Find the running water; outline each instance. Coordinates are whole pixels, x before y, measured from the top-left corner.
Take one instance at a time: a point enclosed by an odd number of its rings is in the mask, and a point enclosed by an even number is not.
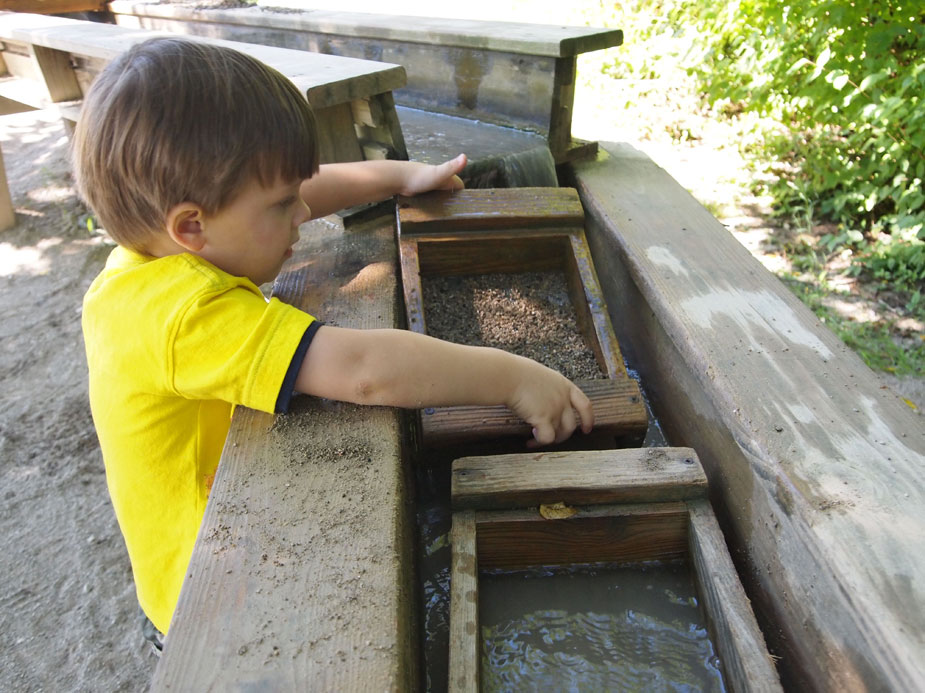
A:
[[[535,133],[473,121],[463,118],[399,107],[397,110],[409,155],[412,160],[435,164],[451,158],[462,152],[468,155],[469,163],[461,176],[469,188],[550,187],[559,186],[554,160],[544,137]]]
[[[723,681],[690,569],[683,561],[625,566],[604,565],[482,573],[479,582],[479,612],[482,652],[481,691],[543,690],[620,691],[725,691]]]

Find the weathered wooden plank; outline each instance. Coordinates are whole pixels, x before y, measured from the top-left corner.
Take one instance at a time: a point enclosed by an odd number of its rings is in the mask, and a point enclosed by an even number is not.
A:
[[[493,232],[489,235],[470,233],[448,234],[439,238],[412,236],[403,237],[417,240],[421,276],[472,275],[502,273],[560,271],[565,269],[570,251],[567,229],[556,228],[545,235],[532,229],[517,229],[506,232]]]
[[[415,240],[404,238],[399,238],[399,247],[405,310],[407,322],[407,329],[422,334],[427,334],[424,310],[418,251],[418,244]]]
[[[337,105],[314,109],[318,128],[318,136],[319,158],[320,163],[360,161],[364,160],[364,153],[357,139],[352,119],[351,103],[343,103]]]
[[[511,189],[497,188],[484,190],[464,190],[453,193],[437,192],[412,198],[398,198],[400,233],[404,235],[433,232],[454,232],[462,230],[514,228],[538,228],[582,226],[584,215],[576,190],[569,188],[519,188]]]
[[[688,512],[684,503],[661,503],[641,506],[601,506],[579,509],[579,513],[568,519],[546,520],[536,512],[480,512],[476,514],[477,558],[480,569],[504,568],[515,569],[541,565],[563,565],[602,562],[633,562],[649,560],[669,560],[685,556],[687,552]]]
[[[16,222],[14,210],[6,176],[5,169],[3,162],[2,153],[0,153],[0,231],[4,231],[14,226]]]
[[[572,505],[588,505],[614,503],[641,503],[684,500],[706,496],[707,481],[694,450],[687,448],[634,448],[625,449],[528,453],[459,458],[452,463],[451,498],[454,509],[505,509],[563,502]]]
[[[3,74],[15,77],[23,77],[31,81],[40,82],[43,77],[34,59],[30,44],[12,41],[4,39],[0,53],[3,61]]]
[[[53,103],[76,100],[83,96],[67,53],[42,46],[30,46],[31,50],[35,60],[41,71],[48,98]]]
[[[920,482],[925,462],[925,432],[919,420],[900,399],[882,387],[876,376],[703,208],[651,160],[627,145],[608,144],[596,161],[575,164],[576,183],[586,209],[588,238],[610,310],[622,317],[613,324],[645,383],[657,415],[672,439],[696,448],[709,478],[716,510],[740,564],[745,584],[779,664],[785,686],[798,690],[919,689],[925,679],[925,611],[919,585],[925,580],[925,487]]]
[[[204,10],[181,5],[114,2],[109,5],[118,23],[136,27],[210,36],[399,64],[408,71],[407,85],[395,93],[400,105],[548,135],[557,164],[594,154],[597,145],[573,140],[570,133],[576,55],[621,44],[623,36],[620,30],[496,22],[313,11],[280,13],[261,8]]]
[[[278,15],[255,8],[208,10],[192,7],[137,3],[131,0],[117,0],[109,5],[114,13],[143,13],[152,17],[192,19],[196,21],[234,23],[272,28],[291,28],[301,31],[374,39],[378,41],[397,41],[483,49],[557,57],[571,56],[620,45],[623,38],[623,32],[616,29],[490,21],[317,10],[292,16]]]
[[[290,414],[275,417],[240,408],[236,411],[164,653],[154,677],[152,690],[411,690],[417,682],[416,635],[412,630],[412,541],[407,510],[407,470],[402,464],[399,415],[394,409],[357,407],[308,397],[296,397]],[[296,254],[273,290],[282,298],[336,325],[356,327],[393,327],[397,320],[397,285],[395,273],[394,222],[387,218],[347,233],[333,216],[304,226]]]
[[[623,358],[610,318],[583,230],[570,234],[570,252],[565,254],[566,275],[580,330],[595,353],[598,362],[606,376],[614,378],[626,377],[627,373]]]
[[[104,0],[0,0],[0,11],[9,11],[27,13],[50,14],[57,14],[75,12],[91,12],[104,10],[106,4]]]
[[[532,428],[505,406],[459,406],[423,409],[420,415],[422,440],[425,446],[434,448],[470,443],[488,439],[517,437],[528,439]],[[591,400],[595,417],[594,433],[598,435],[631,436],[644,434],[648,424],[647,413],[636,381],[629,378],[580,381],[575,382]]]
[[[451,534],[452,561],[450,584],[449,664],[447,689],[453,693],[477,692],[479,688],[480,656],[480,641],[478,611],[478,564],[476,552],[476,534],[475,513],[470,510],[453,514]]]
[[[550,109],[549,147],[557,161],[562,161],[572,144],[571,127],[577,69],[577,60],[574,56],[569,58],[560,58],[556,60],[554,80],[555,84],[554,95]]]
[[[377,62],[247,43],[189,37],[193,40],[205,40],[247,53],[285,74],[306,96],[314,107],[321,108],[355,100],[401,87],[407,80],[402,66]],[[137,42],[156,36],[175,35],[165,31],[145,31],[114,25],[41,15],[10,13],[5,15],[0,23],[0,38],[18,41],[87,57],[111,60]]]
[[[366,159],[408,159],[408,153],[401,127],[395,108],[394,100],[390,91],[351,102],[351,107],[354,124],[360,144],[364,151],[375,152],[366,154]]]
[[[782,691],[777,673],[768,653],[763,634],[759,628],[726,547],[722,532],[707,501],[689,502],[690,516],[690,530],[689,557],[692,563],[700,597],[708,617],[713,641],[720,657],[726,685],[733,691],[773,692]]]

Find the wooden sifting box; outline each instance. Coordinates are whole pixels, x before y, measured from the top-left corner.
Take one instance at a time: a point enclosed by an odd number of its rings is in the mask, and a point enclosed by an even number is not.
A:
[[[707,481],[695,452],[688,448],[641,448],[620,450],[541,453],[462,458],[454,461],[452,471],[452,497],[453,507],[450,622],[449,691],[479,691],[481,652],[478,613],[479,570],[603,563],[625,564],[683,559],[692,567],[701,603],[705,608],[710,634],[719,655],[726,685],[733,691],[781,691],[776,672],[734,567],[706,495]],[[564,501],[577,513],[566,519],[544,519],[536,506]]]
[[[637,383],[627,374],[584,235],[584,214],[577,193],[572,188],[514,188],[441,192],[397,200],[397,220],[403,288],[408,328],[427,335],[422,278],[445,275],[474,275],[529,272],[563,272],[581,336],[593,354],[605,379],[577,381],[595,406],[596,432],[616,436],[641,438],[645,433],[649,420]],[[512,436],[529,437],[530,428],[505,407],[449,407],[425,410],[420,413],[420,428],[423,447],[432,448]]]

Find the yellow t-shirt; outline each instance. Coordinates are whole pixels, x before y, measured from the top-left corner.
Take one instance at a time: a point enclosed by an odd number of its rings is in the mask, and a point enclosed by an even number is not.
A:
[[[268,302],[251,280],[229,275],[196,256],[185,254],[156,259],[144,256],[116,247],[84,298],[82,322],[88,360],[90,404],[104,460],[109,491],[131,561],[140,605],[157,628],[166,634],[177,600],[227,433],[233,405],[239,404],[270,413],[286,409],[298,364],[294,358],[303,355],[318,323],[309,315],[274,298]]]

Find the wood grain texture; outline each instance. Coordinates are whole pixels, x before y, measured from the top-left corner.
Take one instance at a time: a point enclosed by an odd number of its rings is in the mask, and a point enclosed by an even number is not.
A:
[[[403,239],[416,241],[418,246],[420,276],[476,275],[481,274],[530,272],[564,271],[570,253],[568,233],[575,229],[556,227],[548,229],[527,228],[504,231],[447,233],[439,237],[410,235],[402,235]]]
[[[347,102],[402,87],[406,81],[405,69],[396,65],[254,44],[196,37],[186,37],[230,47],[250,55],[282,72],[305,94],[312,105],[319,108]],[[133,29],[128,27],[49,16],[17,13],[4,15],[0,24],[0,38],[28,43],[77,55],[111,60],[136,43],[157,36],[173,36],[170,32]]]
[[[103,11],[106,3],[102,0],[0,0],[0,11],[8,11],[24,13],[51,14],[57,14],[75,12],[86,12]]]
[[[14,226],[16,222],[15,215],[10,194],[3,162],[2,153],[0,153],[0,231],[4,231]]]
[[[700,597],[708,617],[712,638],[721,661],[725,683],[733,692],[776,693],[782,691],[777,673],[768,653],[764,637],[757,623],[727,550],[722,532],[707,501],[689,502],[690,516],[690,557]]]
[[[875,375],[675,181],[645,156],[627,145],[607,144],[597,160],[574,165],[575,181],[586,209],[588,238],[610,310],[624,317],[614,326],[641,375],[656,413],[672,440],[696,448],[708,476],[718,517],[725,527],[754,606],[774,652],[782,657],[779,667],[785,686],[800,690],[918,689],[925,680],[925,610],[919,584],[925,580],[925,488],[920,482],[925,459],[925,427],[900,399],[882,387]]]
[[[660,503],[651,505],[601,506],[580,509],[578,514],[568,519],[546,520],[536,511],[514,511],[480,512],[476,514],[477,532],[477,558],[480,569],[504,568],[515,569],[545,565],[563,565],[602,562],[633,562],[651,560],[669,560],[685,556],[687,552],[688,512],[684,503]]]
[[[476,553],[476,532],[475,513],[470,510],[453,514],[451,534],[452,558],[450,585],[449,664],[447,689],[453,693],[476,693],[479,689],[480,661],[480,640],[478,610],[478,565]]]
[[[317,10],[293,16],[246,10],[202,10],[193,7],[138,3],[128,0],[118,0],[109,4],[112,11],[118,13],[140,12],[153,17],[184,18],[199,21],[294,29],[302,31],[374,39],[380,41],[397,41],[494,50],[556,57],[572,55],[621,45],[624,33],[617,29],[490,21]]]
[[[453,509],[501,509],[534,506],[562,501],[570,505],[583,505],[675,501],[706,496],[707,481],[694,451],[689,448],[639,448],[592,451],[543,452],[459,458],[452,463],[451,496]]]
[[[453,193],[436,192],[411,198],[399,197],[399,232],[403,235],[432,232],[448,232],[483,229],[565,227],[583,224],[584,214],[577,193],[573,188],[497,188],[484,190],[464,190]]]
[[[423,302],[423,292],[420,274],[420,266],[418,250],[418,244],[415,240],[406,238],[399,238],[400,262],[407,329],[420,334],[427,334]]]
[[[594,352],[603,372],[610,378],[628,377],[622,353],[610,318],[583,229],[569,235],[570,252],[566,254],[566,271],[573,302],[581,331]]]
[[[531,427],[505,406],[458,406],[420,410],[421,437],[425,447],[438,448],[481,441],[486,439],[519,437],[527,440],[531,435]],[[594,433],[599,435],[630,436],[643,435],[648,425],[647,413],[636,381],[629,378],[582,381],[575,382],[591,400],[595,418]]]
[[[41,71],[49,100],[54,103],[76,100],[82,98],[82,93],[73,70],[70,64],[68,54],[60,51],[46,48],[42,46],[31,46],[31,50],[37,65]]]
[[[416,634],[412,632],[411,543],[398,413],[388,408],[367,408],[297,396],[288,415],[275,416],[237,408],[164,652],[152,684],[152,690],[410,690],[416,683]],[[302,226],[302,242],[273,289],[282,299],[338,325],[353,327],[394,327],[397,317],[394,229],[391,219],[347,232],[333,216]]]
[[[294,48],[335,55],[400,64],[407,70],[407,84],[395,94],[401,105],[547,135],[557,164],[596,152],[596,143],[577,143],[570,135],[576,55],[622,44],[621,30],[514,23],[331,12],[319,10],[280,13],[256,8],[230,9],[203,9],[180,5],[115,2],[109,5],[117,24]]]
[[[318,127],[318,140],[319,162],[323,164],[328,163],[360,161],[364,160],[364,153],[356,136],[352,119],[352,111],[350,103],[342,103],[336,105],[313,109]]]

